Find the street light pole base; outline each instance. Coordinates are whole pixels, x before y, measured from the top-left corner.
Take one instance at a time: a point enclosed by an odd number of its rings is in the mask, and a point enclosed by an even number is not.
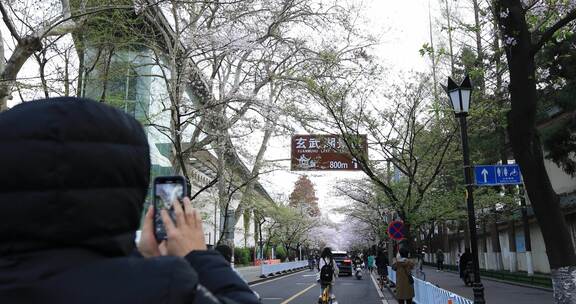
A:
[[[484,288],[482,284],[483,283],[475,283],[473,284],[474,304],[484,304],[486,303],[484,297]]]

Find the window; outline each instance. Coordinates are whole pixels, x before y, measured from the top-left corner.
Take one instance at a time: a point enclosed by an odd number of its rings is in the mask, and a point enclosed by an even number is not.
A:
[[[108,88],[106,98],[109,103],[123,110],[129,114],[135,116],[136,112],[137,96],[137,87],[138,79],[136,71],[129,62],[116,62],[118,63],[113,63],[110,69],[108,80]]]

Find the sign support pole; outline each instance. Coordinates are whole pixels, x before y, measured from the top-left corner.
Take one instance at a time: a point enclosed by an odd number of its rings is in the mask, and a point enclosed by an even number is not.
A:
[[[477,233],[474,207],[473,190],[472,169],[470,163],[468,143],[467,125],[466,114],[463,113],[458,115],[459,117],[462,141],[463,155],[463,160],[465,180],[466,188],[467,192],[466,199],[468,215],[468,222],[470,233],[470,243],[472,254],[474,274],[474,282],[473,286],[474,300],[475,304],[485,304],[484,295],[484,288],[481,282],[480,275],[478,255]]]

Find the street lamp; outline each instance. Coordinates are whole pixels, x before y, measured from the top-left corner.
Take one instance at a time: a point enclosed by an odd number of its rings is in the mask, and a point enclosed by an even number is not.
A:
[[[454,110],[455,116],[459,119],[461,132],[463,155],[464,172],[466,188],[466,195],[468,218],[468,222],[470,233],[470,243],[473,258],[474,278],[473,288],[475,304],[484,304],[484,289],[480,279],[478,251],[476,224],[474,208],[473,192],[472,169],[470,163],[468,144],[467,123],[467,118],[471,99],[472,85],[469,77],[467,75],[459,87],[449,76],[446,90],[450,99],[451,104]]]

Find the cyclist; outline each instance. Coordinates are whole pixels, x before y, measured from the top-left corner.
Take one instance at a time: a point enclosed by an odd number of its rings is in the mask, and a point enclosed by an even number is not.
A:
[[[376,260],[377,273],[379,274],[380,287],[383,288],[383,286],[387,281],[388,271],[387,267],[389,266],[389,262],[387,254],[382,248],[380,248],[377,255]]]
[[[318,303],[322,303],[322,294],[324,289],[328,288],[330,299],[335,299],[334,292],[334,285],[335,279],[338,275],[339,270],[337,265],[332,256],[331,248],[325,247],[322,252],[319,263],[319,269],[320,269],[318,282],[320,282],[320,295]]]
[[[310,270],[314,270],[315,266],[314,263],[315,265],[315,259],[313,255],[309,255],[308,260],[308,265]]]

